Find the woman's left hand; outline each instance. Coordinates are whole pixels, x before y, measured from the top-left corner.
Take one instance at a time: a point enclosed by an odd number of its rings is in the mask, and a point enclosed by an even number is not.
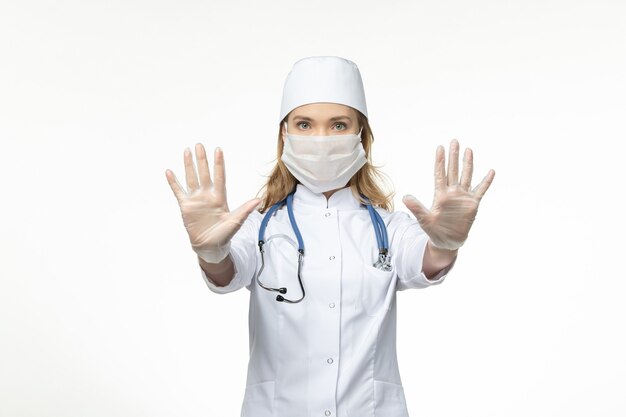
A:
[[[459,142],[454,138],[450,143],[447,175],[445,169],[445,150],[440,144],[436,151],[435,174],[435,193],[432,206],[429,210],[411,194],[403,196],[403,202],[415,216],[422,228],[429,237],[432,245],[439,248],[449,250],[455,250],[462,246],[466,239],[476,216],[480,201],[492,182],[496,172],[492,169],[474,189],[471,189],[471,180],[473,169],[473,158],[472,149],[466,148],[463,160],[463,169],[459,181],[458,172]]]

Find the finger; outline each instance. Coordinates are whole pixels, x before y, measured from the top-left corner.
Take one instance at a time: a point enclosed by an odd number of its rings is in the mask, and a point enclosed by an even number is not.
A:
[[[463,169],[461,177],[460,182],[461,187],[465,190],[470,190],[471,181],[473,172],[473,154],[471,149],[467,148],[464,153],[463,162]]]
[[[187,147],[184,153],[184,160],[186,179],[188,190],[191,192],[199,187],[197,176],[192,157],[191,150]]]
[[[214,167],[215,188],[220,191],[225,189],[225,165],[222,148],[217,147],[214,152]]]
[[[454,185],[458,183],[458,163],[459,149],[459,145],[458,140],[454,139],[450,142],[448,163],[447,184],[450,185]]]
[[[406,206],[415,216],[418,221],[422,225],[427,223],[432,215],[431,213],[418,199],[411,195],[405,195],[402,200]]]
[[[435,167],[434,173],[435,181],[435,190],[440,190],[445,189],[446,185],[445,170],[445,150],[443,146],[439,145],[436,150]]]
[[[476,186],[473,191],[474,195],[480,200],[486,192],[490,186],[495,176],[495,172],[492,168],[487,174],[483,180],[482,179],[481,183]]]
[[[197,156],[198,169],[200,185],[204,188],[209,188],[212,184],[211,179],[205,147],[200,143],[195,144],[196,157]]]
[[[255,198],[243,204],[236,209],[231,213],[231,220],[241,225],[245,220],[258,206],[261,200],[257,198]]]
[[[179,184],[177,179],[174,174],[171,170],[167,169],[165,173],[166,175],[167,180],[175,196],[180,203],[181,200],[186,194],[184,190],[180,184]]]

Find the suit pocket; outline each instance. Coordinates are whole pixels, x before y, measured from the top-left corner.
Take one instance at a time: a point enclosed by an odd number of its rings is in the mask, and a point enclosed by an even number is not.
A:
[[[395,273],[395,269],[388,271],[384,271],[372,266],[364,264],[363,267],[361,285],[361,301],[367,315],[374,316],[382,312],[390,309],[392,293],[395,289],[391,285],[392,280]]]
[[[406,405],[406,401],[402,385],[381,381],[374,380],[375,413],[376,417],[390,416],[399,417],[408,417],[408,410]]]
[[[274,413],[273,410],[275,383],[275,381],[266,381],[246,386],[242,409],[241,417],[273,417]]]

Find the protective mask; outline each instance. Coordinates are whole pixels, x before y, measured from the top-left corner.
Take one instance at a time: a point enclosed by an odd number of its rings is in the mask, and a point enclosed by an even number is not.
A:
[[[352,177],[367,161],[364,149],[361,143],[362,128],[358,134],[335,135],[325,136],[291,135],[287,133],[284,142],[283,152],[281,159],[293,175],[305,186],[315,193],[320,193],[344,187]],[[288,127],[285,123],[285,132]]]

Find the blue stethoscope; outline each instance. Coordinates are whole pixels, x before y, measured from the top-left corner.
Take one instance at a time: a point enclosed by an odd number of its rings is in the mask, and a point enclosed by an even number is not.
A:
[[[263,219],[259,231],[258,244],[261,255],[261,268],[257,274],[256,279],[260,286],[266,290],[279,292],[280,294],[276,296],[276,300],[280,302],[298,303],[305,297],[305,291],[302,282],[301,275],[302,265],[304,254],[304,246],[302,236],[297,225],[293,212],[293,191],[284,199],[275,204],[268,210]],[[302,293],[302,297],[297,300],[291,300],[281,296],[288,291],[285,287],[277,288],[268,287],[262,284],[259,277],[264,268],[264,245],[266,242],[264,239],[265,231],[270,218],[285,202],[287,205],[287,209],[290,222],[298,242],[298,266],[297,273],[298,279]],[[379,255],[378,259],[373,266],[384,271],[390,271],[392,268],[390,261],[388,237],[387,230],[383,220],[379,213],[373,208],[370,201],[365,196],[361,195],[367,202],[365,205],[368,210],[375,230],[376,238],[379,249]],[[291,240],[288,236],[282,235],[281,236]]]

